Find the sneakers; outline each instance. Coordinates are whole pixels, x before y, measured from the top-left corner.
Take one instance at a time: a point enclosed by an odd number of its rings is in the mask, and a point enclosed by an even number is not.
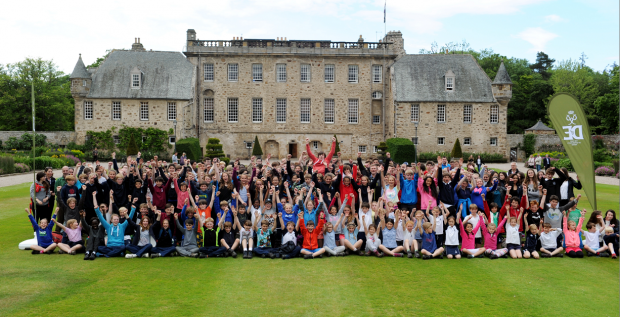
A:
[[[427,260],[431,258],[431,256],[427,255],[423,255],[422,258],[423,260]]]
[[[591,252],[587,252],[587,256],[592,257],[592,256],[596,256],[597,255]]]
[[[229,249],[228,252],[228,254],[234,258],[238,257],[237,256],[236,252],[231,249]]]
[[[190,257],[197,258],[199,257],[199,254],[197,253],[191,253]]]
[[[145,253],[140,257],[145,258],[149,258],[149,253]]]
[[[492,254],[488,257],[493,260],[494,259],[498,259],[498,256],[496,254]]]
[[[200,254],[199,258],[208,258],[209,256],[204,254]]]
[[[85,253],[84,258],[84,260],[89,260],[90,253],[86,252],[88,253]]]
[[[151,259],[159,257],[161,257],[161,254],[157,253],[154,253],[150,255],[150,257]]]
[[[359,256],[363,256],[364,254],[365,253],[361,250],[358,250],[357,252]]]
[[[346,253],[344,252],[340,252],[335,255],[338,256],[342,257],[346,256]]]
[[[421,257],[420,252],[416,250],[414,254],[414,255],[416,258],[420,258]]]
[[[375,251],[375,255],[380,258],[381,258],[385,255],[381,252]]]
[[[469,254],[467,256],[468,259],[472,259],[475,258],[473,255]]]
[[[138,257],[134,254],[126,254],[125,257],[127,259],[135,258]]]
[[[59,249],[58,254],[64,254],[65,252],[61,249]]]
[[[563,258],[564,254],[560,253],[559,253],[554,256],[557,257]]]
[[[603,253],[599,253],[598,256],[601,257],[608,257],[610,256],[609,253],[605,252],[601,252]]]
[[[312,259],[314,258],[312,254],[306,254],[305,256],[304,254],[304,259]]]
[[[50,250],[43,253],[50,255],[54,253],[54,250]]]
[[[89,259],[90,261],[91,259],[91,261],[96,259],[97,255],[95,252],[91,252]]]
[[[540,257],[549,258],[551,257],[551,255],[546,253],[542,253],[541,252]]]
[[[76,255],[77,254],[75,250],[74,250],[69,253],[72,255]]]
[[[443,254],[439,254],[439,255],[434,258],[438,259],[443,259]]]
[[[407,251],[407,256],[408,258],[412,258],[413,256],[411,252],[412,251]]]
[[[372,254],[371,251],[369,251],[365,252],[366,257],[367,256],[370,256]]]
[[[275,254],[274,254],[270,252],[270,253],[267,254],[267,257],[272,258],[270,259],[275,259]]]
[[[253,251],[248,250],[248,259],[252,259],[253,255]]]
[[[396,257],[403,257],[403,254],[401,253],[394,253],[393,256]]]
[[[612,259],[617,259],[617,255],[614,253],[611,255]]]

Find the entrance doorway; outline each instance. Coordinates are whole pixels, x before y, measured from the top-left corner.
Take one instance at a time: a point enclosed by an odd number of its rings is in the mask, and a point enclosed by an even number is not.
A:
[[[298,157],[297,152],[298,154],[297,144],[295,143],[290,143],[289,146],[289,154],[293,157],[291,158],[296,158]]]

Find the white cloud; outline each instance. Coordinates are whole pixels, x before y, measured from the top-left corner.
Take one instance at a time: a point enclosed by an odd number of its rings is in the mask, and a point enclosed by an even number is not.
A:
[[[545,22],[554,22],[552,23],[562,22],[566,20],[557,15],[553,14],[552,14],[544,17]]]
[[[531,27],[533,28],[528,28],[516,35],[516,37],[524,40],[530,43],[533,47],[530,51],[544,51],[544,48],[547,42],[559,36],[557,34],[550,32],[539,27]]]

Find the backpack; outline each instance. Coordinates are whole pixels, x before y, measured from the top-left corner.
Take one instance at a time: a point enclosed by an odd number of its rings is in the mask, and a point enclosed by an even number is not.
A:
[[[55,232],[53,232],[52,235],[52,239],[54,243],[61,243],[63,239],[63,235]]]

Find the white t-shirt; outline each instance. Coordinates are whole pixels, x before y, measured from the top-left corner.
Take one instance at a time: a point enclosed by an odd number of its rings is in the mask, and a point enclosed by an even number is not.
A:
[[[291,241],[295,244],[297,244],[297,239],[294,231],[290,233],[288,232],[283,235],[282,242],[283,245],[290,241]]]
[[[555,231],[550,231],[548,234],[544,232],[541,232],[540,237],[541,247],[547,249],[556,249],[557,247],[557,237],[562,233],[561,229],[557,228],[556,229]]]
[[[445,241],[445,245],[450,246],[458,246],[459,244],[458,236],[459,234],[458,228],[455,226],[448,226],[445,231],[446,237]]]
[[[569,199],[568,194],[568,187],[569,183],[568,181],[564,181],[561,186],[560,188],[560,192],[561,196],[560,199],[564,200]]]
[[[436,235],[443,235],[444,231],[443,226],[444,225],[443,220],[443,215],[439,215],[437,218],[436,223],[436,227],[435,229]],[[429,223],[433,224],[433,220],[434,216],[432,214],[428,216],[429,218]]]
[[[247,230],[246,231],[244,227],[242,227],[239,232],[240,238],[240,240],[247,239],[249,239],[253,237],[253,229]]]
[[[476,213],[475,215],[471,217],[468,221],[469,224],[470,222],[473,226],[473,228],[475,228],[480,220],[480,215],[479,217]],[[476,233],[475,238],[481,238],[482,236],[481,232],[482,230],[483,229],[479,229]],[[481,226],[484,225],[484,219],[482,219],[483,223]]]
[[[403,220],[399,220],[397,223],[396,228],[396,233],[395,240],[398,241],[403,241],[404,239],[404,230],[407,230],[402,228]]]
[[[600,246],[599,241],[600,231],[597,230],[597,231],[593,233],[586,231],[584,231],[585,236],[586,238],[585,245],[586,245],[593,249],[598,249]]]
[[[373,222],[372,212],[371,208],[370,210],[369,208],[367,213],[363,213],[362,209],[360,207],[359,212],[359,220],[361,221],[365,221],[366,225],[366,228],[370,226]],[[358,232],[365,232],[363,223],[360,227]],[[365,216],[364,220],[363,220],[362,216]]]
[[[407,228],[406,230],[405,228],[404,232],[404,236],[403,240],[408,240],[410,244],[413,240],[415,240],[415,229],[413,229],[410,233]]]
[[[518,244],[520,245],[519,229],[519,225],[512,226],[507,222],[505,226],[506,228],[506,243],[509,244]]]

